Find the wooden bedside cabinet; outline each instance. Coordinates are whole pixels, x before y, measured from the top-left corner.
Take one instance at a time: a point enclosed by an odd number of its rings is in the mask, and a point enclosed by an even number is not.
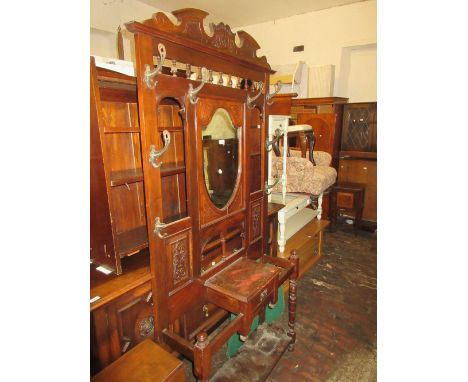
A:
[[[362,215],[364,205],[365,185],[357,183],[353,183],[337,182],[332,188],[330,195],[331,195],[330,208],[330,232],[336,232],[336,223],[338,212],[341,209],[348,211],[352,211],[354,214],[354,229],[356,234],[361,225]]]

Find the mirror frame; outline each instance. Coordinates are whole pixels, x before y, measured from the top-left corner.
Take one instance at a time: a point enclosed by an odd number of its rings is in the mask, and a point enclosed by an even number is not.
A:
[[[242,160],[241,156],[243,151],[242,148],[242,125],[236,126],[233,118],[227,107],[226,109],[221,103],[218,107],[214,108],[212,112],[208,122],[204,126],[200,126],[201,141],[202,161],[201,165],[202,167],[202,172],[201,176],[203,177],[202,182],[203,182],[205,191],[207,196],[210,201],[211,205],[219,211],[225,211],[232,203],[238,191],[242,176]],[[205,161],[203,149],[203,132],[207,129],[209,125],[212,121],[214,116],[220,110],[225,112],[229,118],[232,124],[231,128],[232,127],[236,133],[238,145],[237,152],[237,174],[235,182],[230,195],[225,204],[221,208],[216,205],[210,195],[206,181],[204,166],[205,165]]]

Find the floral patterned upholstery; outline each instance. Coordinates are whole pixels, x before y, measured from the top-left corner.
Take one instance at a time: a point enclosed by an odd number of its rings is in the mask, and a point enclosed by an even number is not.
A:
[[[290,150],[291,156],[287,158],[287,169],[286,167],[287,179],[286,192],[291,193],[308,193],[314,195],[319,195],[336,182],[337,171],[330,165],[332,159],[330,154],[322,151],[313,152],[314,159],[317,165],[315,167],[308,158],[302,158],[299,150]],[[281,177],[283,172],[283,161],[281,157],[277,157],[273,154],[272,159],[272,177]],[[273,189],[273,192],[282,192],[282,186],[280,181]]]
[[[315,162],[317,166],[330,166],[332,160],[332,156],[328,153],[323,151],[314,151],[313,153],[313,157]],[[290,155],[294,157],[301,157],[301,151],[299,150],[294,149],[290,149]]]

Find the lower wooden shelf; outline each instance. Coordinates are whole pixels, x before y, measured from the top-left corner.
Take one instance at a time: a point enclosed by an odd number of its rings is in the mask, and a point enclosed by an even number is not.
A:
[[[140,181],[143,181],[143,173],[141,168],[133,168],[135,169],[130,169],[118,171],[112,171],[110,174],[110,183],[112,187],[123,185]]]
[[[148,246],[147,226],[145,225],[126,231],[125,231],[116,235],[116,240],[117,254],[121,257],[123,257],[138,251]]]
[[[315,218],[308,223],[288,240],[283,253],[278,252],[278,257],[287,258],[290,256],[292,250],[295,249],[299,257],[299,279],[321,259],[322,255],[322,244],[323,232],[330,222],[326,220],[318,220]],[[285,289],[287,289],[289,284],[285,283]]]

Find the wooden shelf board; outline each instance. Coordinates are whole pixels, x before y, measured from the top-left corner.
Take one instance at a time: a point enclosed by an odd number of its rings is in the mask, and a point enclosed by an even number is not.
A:
[[[186,169],[185,165],[170,163],[164,163],[164,161],[160,169],[161,178],[162,177],[170,176],[176,174],[183,173],[187,170]]]
[[[129,76],[122,73],[99,67],[96,67],[97,75],[98,80],[101,80],[114,81],[136,85],[136,77],[134,76]]]
[[[168,224],[176,221],[179,220],[183,219],[187,217],[187,214],[185,213],[181,214],[177,214],[172,216],[166,217],[164,219],[164,223]]]
[[[158,131],[162,132],[163,130],[174,131],[182,131],[184,130],[183,126],[159,126],[158,129]]]
[[[308,98],[296,99],[292,99],[292,104],[293,106],[300,105],[314,105],[335,104],[341,104],[348,103],[348,98],[340,97],[320,97],[318,98]]]
[[[105,134],[118,133],[137,133],[141,132],[139,126],[105,126],[104,128],[104,132]]]
[[[116,242],[117,254],[121,257],[125,256],[139,250],[147,247],[148,245],[147,226],[145,225],[126,231],[125,231],[116,235]]]
[[[353,151],[344,151],[344,150],[339,152],[339,155],[340,159],[354,159],[352,158],[359,159],[377,159],[377,152],[373,152]]]
[[[106,275],[96,270],[97,264],[90,264],[90,298],[101,297],[91,304],[91,311],[95,310],[125,293],[152,279],[149,264],[149,253],[146,249],[134,256],[130,256],[123,264],[123,274],[118,276],[113,274]]]
[[[117,171],[112,171],[110,175],[110,183],[112,187],[136,182],[143,181],[143,173],[141,168],[135,168],[137,169],[132,169]]]

